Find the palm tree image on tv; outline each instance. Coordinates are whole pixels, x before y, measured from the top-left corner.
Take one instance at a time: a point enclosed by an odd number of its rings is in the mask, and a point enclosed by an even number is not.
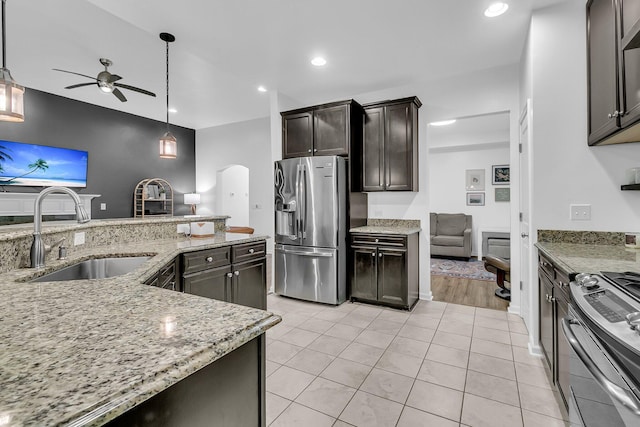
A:
[[[86,187],[88,156],[86,151],[7,141],[0,140],[0,186],[8,185],[15,186],[39,186],[43,187],[50,186]]]

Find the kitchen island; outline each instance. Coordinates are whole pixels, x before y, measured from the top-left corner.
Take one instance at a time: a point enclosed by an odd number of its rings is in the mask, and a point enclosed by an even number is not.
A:
[[[194,420],[212,425],[215,416],[217,425],[234,425],[234,420],[255,420],[245,425],[264,424],[264,331],[281,321],[280,317],[265,311],[144,285],[160,268],[182,253],[241,243],[264,240],[264,236],[217,233],[214,238],[200,239],[172,238],[76,249],[68,260],[48,261],[44,269],[13,269],[0,275],[0,425],[15,426],[71,425],[76,426],[127,425],[126,417],[158,398],[176,405],[159,412],[142,414],[149,425],[195,425]],[[95,257],[149,255],[153,257],[129,274],[105,279],[28,283],[32,279],[81,260]],[[205,390],[197,384],[212,384],[237,401],[235,408],[226,401],[206,403],[206,397],[187,394],[190,389],[184,385],[193,385],[193,390]],[[191,399],[200,402],[200,410],[209,419],[193,418],[181,424],[177,418],[192,410]],[[246,387],[253,387],[252,394],[246,395]],[[237,389],[233,376],[238,373]]]

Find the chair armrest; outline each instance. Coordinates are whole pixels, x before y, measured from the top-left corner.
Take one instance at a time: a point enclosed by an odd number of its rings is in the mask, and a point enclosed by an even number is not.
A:
[[[464,230],[463,235],[463,240],[465,252],[470,254],[471,252],[471,235],[472,229],[468,228]]]

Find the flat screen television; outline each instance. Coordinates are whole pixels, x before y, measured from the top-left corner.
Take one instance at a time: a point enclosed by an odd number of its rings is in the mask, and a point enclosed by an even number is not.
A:
[[[45,186],[86,187],[87,181],[88,151],[86,151],[40,145],[0,140],[0,186],[10,185],[15,186]]]

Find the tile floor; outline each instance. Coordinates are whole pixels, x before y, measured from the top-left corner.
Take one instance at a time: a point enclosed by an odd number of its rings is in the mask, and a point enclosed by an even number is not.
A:
[[[566,415],[560,408],[547,378],[542,360],[528,354],[525,324],[519,317],[499,311],[438,302],[420,301],[411,313],[369,305],[347,303],[334,307],[298,301],[269,294],[268,310],[281,315],[284,321],[267,332],[267,424],[274,427],[293,426],[313,427],[328,426],[433,426],[550,427],[565,426]]]

